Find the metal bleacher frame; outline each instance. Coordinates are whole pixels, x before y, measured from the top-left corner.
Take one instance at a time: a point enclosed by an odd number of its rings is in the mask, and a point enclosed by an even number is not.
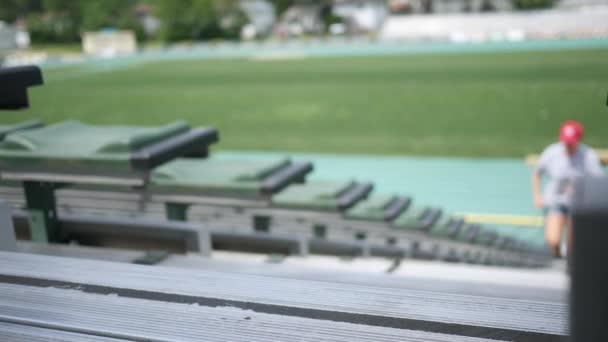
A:
[[[60,225],[57,219],[56,190],[70,184],[105,184],[135,187],[144,186],[148,180],[150,170],[163,163],[178,156],[198,151],[202,147],[217,140],[217,131],[204,128],[196,128],[135,151],[130,156],[131,172],[120,174],[96,173],[94,169],[87,174],[75,174],[68,170],[48,172],[41,170],[29,170],[25,169],[9,170],[0,170],[0,177],[4,180],[22,182],[24,195],[27,209],[31,211],[31,218],[30,227],[35,233],[31,235],[34,240],[55,242],[62,240]]]
[[[17,225],[23,235],[24,226],[30,231],[29,237],[35,241],[64,242],[84,234],[94,235],[99,242],[104,234],[111,235],[122,232],[124,238],[138,236],[142,239],[159,236],[159,230],[167,230],[167,240],[194,241],[188,234],[175,238],[180,223],[194,227],[207,226],[212,244],[235,249],[276,251],[283,253],[303,255],[310,253],[357,256],[371,255],[398,258],[410,257],[517,266],[537,266],[546,263],[544,257],[519,248],[508,239],[498,238],[499,243],[475,244],[445,236],[436,236],[429,233],[442,215],[440,210],[428,209],[421,218],[421,227],[416,229],[395,229],[393,222],[408,206],[397,201],[397,206],[388,210],[386,218],[379,221],[350,218],[346,211],[368,197],[374,185],[367,183],[355,183],[354,187],[337,198],[337,209],[328,211],[311,210],[306,208],[289,208],[273,205],[272,196],[293,182],[303,183],[307,173],[312,170],[312,164],[296,162],[263,180],[259,196],[254,198],[225,197],[196,193],[155,193],[147,187],[152,169],[172,159],[182,156],[199,158],[208,156],[208,144],[217,141],[217,132],[211,129],[195,128],[132,152],[130,157],[131,173],[111,174],[94,170],[30,170],[17,167],[0,169],[0,177],[6,181],[22,182],[23,190],[3,185],[0,190],[13,207],[25,206],[28,211],[27,216],[15,211],[15,221],[27,219],[27,225],[21,222]],[[71,184],[110,185],[119,190],[114,191],[78,189],[66,186]],[[43,80],[38,68],[21,69],[30,75],[29,81],[20,83],[27,86]],[[458,223],[457,231],[463,228],[463,222],[445,216],[448,235],[452,224]],[[27,94],[24,89],[18,97],[22,106],[27,104]],[[81,210],[75,207],[85,203],[88,208]],[[6,77],[12,79],[16,73],[8,72]],[[37,128],[38,124],[22,128]],[[134,222],[143,219],[144,225]]]
[[[400,258],[407,257],[508,265],[541,266],[547,262],[543,255],[536,256],[492,244],[475,244],[431,235],[424,231],[393,228],[391,222],[359,220],[349,218],[342,212],[322,212],[311,210],[298,210],[272,207],[268,196],[258,199],[248,199],[199,195],[178,196],[151,193],[144,187],[115,191],[100,191],[65,188],[57,190],[58,215],[95,215],[156,220],[186,221],[204,225],[213,231],[212,238],[216,247],[243,250],[255,250],[304,255],[308,253],[359,256],[369,255]],[[13,204],[19,206],[20,190],[3,187],[2,191],[6,197],[10,197]],[[320,238],[314,234],[314,225],[322,225],[331,234],[330,238]],[[181,208],[172,214],[168,203],[180,203],[189,203],[187,212]],[[258,231],[255,226],[260,219],[267,230]],[[85,205],[92,211],[80,210],[72,205]],[[367,239],[359,240],[355,237],[362,232]],[[396,243],[391,244],[386,241],[392,238]],[[431,225],[437,221],[426,222]]]

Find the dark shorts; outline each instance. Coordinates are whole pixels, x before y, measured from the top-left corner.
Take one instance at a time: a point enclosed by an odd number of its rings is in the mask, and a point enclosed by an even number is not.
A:
[[[569,206],[563,205],[551,205],[553,206],[548,206],[543,209],[544,214],[546,215],[550,213],[557,213],[561,214],[565,216],[569,216],[571,213],[571,209]]]

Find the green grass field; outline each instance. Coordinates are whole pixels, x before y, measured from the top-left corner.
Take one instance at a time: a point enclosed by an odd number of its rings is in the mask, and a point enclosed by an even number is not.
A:
[[[570,118],[581,120],[587,127],[587,144],[608,148],[608,49],[552,52],[536,52],[442,55],[414,55],[394,57],[364,57],[265,61],[243,60],[209,60],[160,62],[122,66],[115,69],[93,66],[52,69],[45,71],[46,84],[31,91],[32,108],[26,112],[3,113],[0,117],[2,123],[16,122],[26,117],[38,117],[49,123],[72,118],[92,123],[153,125],[183,119],[195,124],[218,127],[221,133],[219,148],[235,150],[268,150],[320,152],[502,157],[520,157],[529,152],[538,151],[556,138],[556,131],[561,121]]]

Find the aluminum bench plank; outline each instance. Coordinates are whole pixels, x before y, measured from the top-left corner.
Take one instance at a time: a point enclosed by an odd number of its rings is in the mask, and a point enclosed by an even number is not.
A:
[[[4,323],[0,322],[0,341],[15,342],[125,342],[128,340],[102,337],[97,336],[50,329],[18,324]]]
[[[196,272],[165,267],[150,267],[95,261],[0,252],[0,282],[32,283],[41,286],[58,286],[84,288],[94,292],[110,291],[125,296],[153,298],[186,303],[198,303],[202,305],[226,305],[268,313],[280,313],[293,316],[320,318],[346,322],[388,327],[455,333],[477,337],[493,337],[504,336],[515,341],[554,341],[567,334],[567,304],[476,296],[415,290],[409,290],[317,281],[307,281],[250,275],[205,271]]]
[[[22,324],[105,337],[118,338],[134,341],[282,341],[366,341],[375,342],[386,341],[435,342],[462,341],[481,342],[490,340],[399,329],[367,326],[363,325],[261,313],[230,307],[215,307],[170,303],[151,300],[127,298],[111,295],[92,294],[76,290],[58,289],[6,284],[0,284],[0,321],[10,321]]]

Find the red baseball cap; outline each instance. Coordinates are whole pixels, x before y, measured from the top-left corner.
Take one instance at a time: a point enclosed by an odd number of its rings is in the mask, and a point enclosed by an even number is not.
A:
[[[560,128],[559,137],[560,141],[566,144],[573,144],[577,143],[582,139],[583,135],[583,126],[579,122],[570,120],[563,123]]]

